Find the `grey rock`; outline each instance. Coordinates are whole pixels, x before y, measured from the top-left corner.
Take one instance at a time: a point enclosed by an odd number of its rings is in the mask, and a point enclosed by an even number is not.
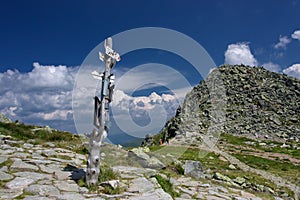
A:
[[[148,168],[157,169],[161,169],[166,167],[160,160],[153,156],[152,157],[147,154],[143,151],[143,148],[134,148],[128,152],[128,157],[131,158],[135,159],[141,166]]]
[[[201,176],[203,172],[202,164],[198,161],[186,160],[184,167],[184,175],[190,176],[196,179],[199,179]]]
[[[130,187],[129,185],[128,192],[130,192],[143,193],[151,191],[154,191],[154,185],[150,182],[152,181],[147,180],[145,177],[141,177],[139,178],[138,178],[131,180]]]
[[[46,150],[42,150],[42,155],[45,155],[47,157],[57,156],[55,155],[57,154],[54,150],[50,149],[44,149]]]
[[[0,164],[5,163],[3,162],[7,161],[7,159],[9,158],[0,156]]]
[[[64,192],[60,195],[56,196],[57,200],[83,200],[86,198],[82,195],[77,193],[71,192]]]
[[[27,196],[22,200],[55,200],[55,198],[51,198],[38,196],[37,195],[35,196]]]
[[[59,190],[55,187],[51,185],[30,185],[29,187],[25,189],[25,191],[36,195],[45,196],[56,196],[60,195],[60,194]]]
[[[22,159],[26,158],[30,156],[31,155],[27,153],[17,152],[12,155],[12,156],[16,158],[21,158]]]
[[[30,149],[35,145],[28,143],[24,143],[23,146],[24,149]]]
[[[40,169],[37,166],[23,162],[21,159],[15,159],[14,163],[11,165],[10,170],[23,171],[37,171]]]
[[[47,142],[43,144],[49,147],[54,148],[55,146],[55,144],[50,142]]]
[[[219,180],[224,181],[228,183],[233,183],[233,181],[228,177],[217,172],[217,173],[214,174],[213,178]]]
[[[112,189],[116,189],[120,184],[120,181],[118,180],[111,180],[109,181],[101,182],[100,185],[103,186],[108,186],[112,188]]]
[[[22,189],[4,189],[0,188],[0,198],[1,200],[4,199],[2,200],[12,199],[16,199],[16,197],[20,196],[23,192],[22,193]]]
[[[60,188],[58,189],[62,191],[73,192],[77,192],[79,191],[79,187],[75,182],[61,181],[55,181],[54,184],[57,188]]]
[[[195,193],[195,191],[193,191],[187,188],[179,187],[178,187],[181,192],[190,195],[188,196],[193,196]]]
[[[230,164],[228,168],[232,170],[236,170],[236,167],[232,164]]]
[[[2,171],[0,171],[0,181],[6,181],[11,179],[15,177]]]
[[[12,174],[18,177],[22,177],[26,178],[27,177],[33,179],[34,181],[43,180],[41,179],[46,179],[50,180],[51,179],[51,175],[47,174],[40,173],[34,172],[17,172]]]
[[[245,183],[246,182],[245,178],[240,177],[236,177],[233,181],[238,184],[241,185]]]
[[[147,176],[154,176],[157,172],[156,170],[147,168],[132,167],[126,166],[113,166],[112,168],[114,172],[116,172],[120,174],[122,178],[128,177],[136,178],[144,175]]]
[[[224,200],[224,198],[219,197],[211,195],[207,195],[209,196],[206,196],[206,200]]]
[[[141,195],[132,197],[129,197],[129,200],[146,200],[144,199],[151,200],[171,200],[173,199],[169,194],[165,192],[160,188],[155,190],[154,190],[143,193]]]
[[[5,184],[6,188],[13,189],[23,189],[29,185],[35,182],[34,181],[34,180],[30,178],[21,177],[17,177],[11,181]]]

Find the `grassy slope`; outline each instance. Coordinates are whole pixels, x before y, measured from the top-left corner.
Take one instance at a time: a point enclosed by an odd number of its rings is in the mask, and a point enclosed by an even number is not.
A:
[[[28,140],[33,140],[35,145],[36,144],[40,144],[42,145],[47,142],[51,142],[53,143],[58,147],[66,148],[67,147],[71,149],[75,152],[84,154],[87,153],[87,149],[82,145],[83,139],[83,138],[78,135],[73,134],[68,132],[64,132],[56,130],[52,130],[51,134],[49,131],[43,129],[43,127],[38,127],[30,125],[14,123],[4,123],[0,122],[0,134],[11,136],[16,139],[25,141]],[[34,131],[32,130],[36,128],[42,128],[42,129]]]

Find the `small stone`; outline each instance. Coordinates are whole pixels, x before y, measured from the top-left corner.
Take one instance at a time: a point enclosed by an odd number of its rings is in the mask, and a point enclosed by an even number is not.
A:
[[[210,186],[210,184],[206,183],[204,184],[199,184],[200,188],[201,187],[209,188]]]
[[[237,184],[242,185],[244,182],[245,184],[246,179],[245,181],[245,178],[240,177],[236,177],[234,180],[234,182],[239,183]]]
[[[28,143],[24,143],[23,146],[24,149],[30,149],[35,145]]]
[[[106,155],[103,151],[100,155],[101,157],[105,157]]]
[[[56,147],[55,146],[55,144],[50,142],[47,142],[43,144],[52,148]]]
[[[103,186],[107,185],[113,189],[115,189],[119,186],[120,182],[119,180],[109,180],[111,181],[106,181],[99,184],[102,186]]]
[[[219,159],[222,161],[227,162],[229,161],[225,158],[221,156],[219,156]]]
[[[232,164],[230,164],[228,168],[232,170],[236,170],[236,167]]]

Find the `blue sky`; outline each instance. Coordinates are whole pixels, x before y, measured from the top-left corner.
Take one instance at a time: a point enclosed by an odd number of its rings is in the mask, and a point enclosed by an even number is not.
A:
[[[289,36],[296,30],[300,29],[300,2],[296,0],[258,1],[233,0],[225,1],[220,0],[204,1],[180,1],[176,0],[158,1],[142,1],[138,0],[122,1],[93,1],[63,0],[46,1],[32,0],[25,1],[17,0],[2,0],[0,8],[0,25],[1,29],[0,38],[0,64],[2,73],[7,69],[16,68],[22,71],[28,71],[32,69],[32,63],[36,61],[45,64],[64,64],[68,66],[76,66],[80,64],[90,50],[107,37],[132,28],[152,26],[170,28],[184,33],[193,38],[203,45],[218,65],[223,64],[224,60],[224,52],[229,44],[239,42],[250,42],[251,49],[262,62],[275,61],[285,68],[295,62],[300,62],[299,53],[299,44],[291,43],[285,53],[284,57],[277,58],[276,54],[282,51],[273,51],[272,46],[277,43],[280,36]]]
[[[0,111],[14,119],[18,119],[25,122],[44,125],[49,124],[56,128],[76,132],[72,115],[72,90],[78,69],[90,52],[108,36],[112,36],[126,30],[142,27],[162,27],[178,31],[190,37],[202,45],[214,61],[217,66],[227,63],[232,64],[264,65],[267,69],[300,78],[300,0],[255,0],[251,1],[241,0],[213,0],[207,1],[193,0],[181,1],[177,0],[153,1],[134,0],[126,1],[117,0],[113,1],[43,0],[1,0],[0,5]],[[121,75],[133,66],[152,62],[163,63],[179,71],[189,63],[167,52],[147,50],[128,53],[117,66],[117,74]],[[163,91],[154,91],[159,97],[145,93],[143,98],[136,100],[119,90],[117,99],[120,104],[122,97],[135,103],[131,109],[135,109],[139,105],[148,106],[151,110],[154,104],[162,104],[167,107],[169,117],[173,115],[179,103],[169,96],[163,96]],[[195,76],[191,69],[181,73],[194,84],[198,83],[202,77]],[[149,120],[149,110],[138,110],[135,120]]]

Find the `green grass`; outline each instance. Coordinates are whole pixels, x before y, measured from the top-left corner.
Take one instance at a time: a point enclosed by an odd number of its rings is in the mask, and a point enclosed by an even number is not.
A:
[[[115,188],[111,188],[110,186],[104,186],[104,189],[102,191],[103,193],[112,195],[116,194],[120,194],[120,193],[124,192],[123,189],[118,186],[114,189]]]
[[[178,197],[181,195],[175,191],[174,190],[173,186],[170,182],[170,181],[164,178],[158,174],[156,175],[155,176],[155,177],[160,185],[161,185],[162,189],[166,192],[170,194],[173,198]]]
[[[291,148],[281,148],[282,143],[276,141],[264,140],[259,141],[253,140],[243,136],[236,136],[231,134],[223,133],[222,132],[220,139],[220,141],[224,141],[231,144],[236,145],[247,146],[260,150],[267,152],[278,153],[286,154],[291,156],[295,158],[299,158],[300,160],[300,150],[295,149]],[[248,141],[250,142],[254,142],[254,145],[248,145],[244,143]],[[267,144],[266,146],[261,146],[257,143],[262,142],[263,142]],[[272,143],[278,146],[275,147],[272,147],[268,146]],[[296,144],[294,143],[287,143],[290,145]],[[243,150],[246,151],[251,151],[249,150]]]
[[[299,176],[300,172],[300,167],[293,164],[289,162],[272,160],[267,159],[251,155],[232,154],[234,156],[246,164],[254,168],[268,171],[269,172],[279,175],[279,176],[287,178],[291,180],[294,179],[295,182]]]
[[[223,133],[222,132],[220,139],[220,141],[224,141],[231,144],[238,145],[246,146],[245,142],[249,141],[252,142],[256,142],[256,141],[243,136],[236,136],[231,134]]]
[[[237,177],[245,177],[248,183],[252,185],[263,185],[271,188],[275,190],[279,189],[274,183],[264,178],[257,174],[250,172],[246,172],[239,169],[233,170],[227,170],[230,163],[225,161],[220,160],[218,155],[212,152],[208,152],[194,148],[190,148],[175,146],[151,146],[150,149],[152,153],[160,153],[164,155],[170,154],[177,158],[183,162],[186,160],[195,160],[200,161],[202,165],[204,170],[209,169],[211,170],[211,174],[218,172],[231,178],[231,179],[235,179]],[[289,163],[285,162],[279,162],[252,156],[247,156],[239,153],[236,157],[250,166],[258,169],[262,169],[270,172],[276,174],[279,172],[279,175],[285,174],[286,177],[290,177],[290,172],[294,177],[298,177],[300,168]],[[160,172],[172,176],[179,176],[175,168],[174,163],[172,163],[165,169]],[[292,195],[291,191],[286,188],[279,188],[285,191],[289,194]],[[234,138],[236,143],[240,143],[238,140],[240,138]],[[263,194],[262,192],[261,196],[266,197],[271,195]],[[207,155],[203,157],[198,155],[203,155],[203,154]]]
[[[78,135],[67,132],[60,131],[56,130],[52,130],[51,134],[47,131],[42,129],[40,130],[32,131],[32,129],[38,128],[35,126],[23,124],[11,123],[4,123],[0,122],[0,133],[4,135],[9,135],[18,140],[23,140],[25,141],[31,139],[35,140],[34,144],[39,144],[43,145],[46,142],[52,142],[58,147],[64,148],[69,147],[67,146],[72,147],[72,150],[77,153],[85,154],[89,152],[88,151],[82,144],[82,138]],[[43,127],[38,127],[41,128]]]
[[[101,166],[100,169],[100,175],[98,180],[99,182],[103,182],[111,180],[117,180],[117,179],[119,180],[120,179],[120,175],[119,174],[114,172],[115,171],[111,170],[113,169],[107,166]]]

